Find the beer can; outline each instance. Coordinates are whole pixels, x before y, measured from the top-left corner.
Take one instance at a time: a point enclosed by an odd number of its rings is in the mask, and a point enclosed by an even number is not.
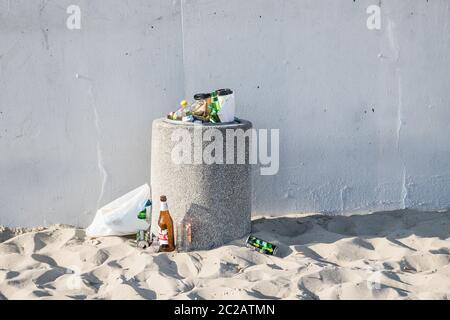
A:
[[[138,248],[144,249],[148,247],[150,245],[148,232],[144,230],[139,230],[136,235],[136,243]]]
[[[261,253],[269,255],[276,255],[277,250],[277,246],[271,243],[264,240],[258,238],[252,235],[251,235],[247,238],[246,242],[246,246],[255,250]]]

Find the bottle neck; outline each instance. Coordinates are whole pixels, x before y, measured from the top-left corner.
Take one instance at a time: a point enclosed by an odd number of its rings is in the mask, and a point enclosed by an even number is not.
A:
[[[168,207],[167,202],[161,202],[160,207],[160,211],[168,211]]]

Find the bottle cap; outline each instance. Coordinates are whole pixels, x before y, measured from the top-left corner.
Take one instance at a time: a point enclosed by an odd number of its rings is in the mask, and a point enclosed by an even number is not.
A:
[[[167,201],[167,197],[165,195],[161,195],[160,197],[160,201],[162,202],[166,202]]]

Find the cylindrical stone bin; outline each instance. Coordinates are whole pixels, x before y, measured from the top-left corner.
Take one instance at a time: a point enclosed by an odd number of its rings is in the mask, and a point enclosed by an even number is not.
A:
[[[174,222],[175,232],[178,232],[177,225],[182,221],[191,223],[191,242],[188,250],[200,250],[214,248],[233,240],[246,236],[251,230],[251,171],[250,156],[251,132],[252,124],[248,121],[242,120],[238,122],[223,124],[197,124],[182,122],[177,122],[165,119],[158,119],[153,122],[152,130],[151,171],[151,187],[153,207],[152,224],[152,232],[157,234],[160,202],[160,195],[166,195],[170,213]]]

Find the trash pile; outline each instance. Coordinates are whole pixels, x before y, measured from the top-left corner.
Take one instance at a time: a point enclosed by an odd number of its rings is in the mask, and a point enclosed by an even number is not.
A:
[[[198,123],[198,124],[207,123],[224,123],[233,122],[235,119],[235,100],[233,91],[230,89],[219,89],[209,93],[198,93],[193,96],[194,101],[191,105],[187,100],[182,100],[180,103],[180,107],[176,112],[171,112],[166,116],[169,120]]]
[[[192,219],[185,216],[182,221],[178,221],[175,225],[169,211],[166,195],[160,195],[160,212],[158,222],[158,236],[151,233],[151,225],[152,203],[150,199],[150,187],[146,184],[117,199],[98,210],[91,225],[86,230],[86,236],[93,238],[107,236],[124,236],[136,234],[135,243],[137,248],[144,249],[150,248],[154,252],[171,252],[177,249],[181,252],[186,252],[191,251],[192,237]],[[276,255],[277,250],[277,246],[251,235],[245,241],[246,246],[264,254],[271,255]]]
[[[145,184],[117,199],[98,210],[91,224],[86,230],[86,236],[93,238],[107,236],[126,236],[134,234],[136,247],[143,249],[149,248],[154,252],[171,252],[177,249],[182,252],[191,251],[193,240],[193,225],[191,217],[186,216],[175,224],[170,214],[166,195],[160,195],[160,210],[158,222],[158,235],[151,233],[151,225],[152,205],[149,185]],[[231,89],[220,89],[210,93],[199,93],[194,95],[194,101],[190,106],[187,100],[181,101],[180,107],[177,111],[169,113],[168,119],[174,121],[200,123],[228,123],[239,120],[235,117],[235,103],[234,94]],[[275,255],[278,246],[251,235],[245,241],[246,246],[264,254]]]
[[[92,238],[106,236],[123,236],[132,234],[136,235],[135,243],[138,248],[145,249],[151,247],[156,252],[171,252],[175,250],[174,223],[168,209],[167,198],[164,194],[160,198],[160,213],[158,223],[158,236],[151,233],[151,213],[152,203],[150,199],[150,189],[147,183],[110,203],[98,210],[91,225],[86,230],[86,235]],[[191,224],[189,220],[184,219],[177,223],[177,246],[180,251],[190,251],[190,244],[192,243]]]

